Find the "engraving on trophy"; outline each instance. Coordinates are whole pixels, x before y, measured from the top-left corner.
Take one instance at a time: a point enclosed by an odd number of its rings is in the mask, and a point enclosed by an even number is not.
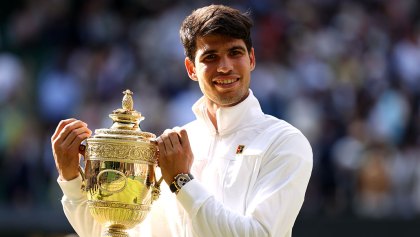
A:
[[[128,144],[130,142],[118,142],[110,141],[105,144],[99,141],[98,142],[92,141],[87,147],[86,151],[88,155],[90,160],[94,160],[98,159],[105,160],[114,160],[124,162],[144,162],[154,164],[156,163],[157,149],[148,144],[138,144],[135,142]]]
[[[126,188],[127,184],[127,179],[123,173],[117,170],[109,169],[105,169],[100,172],[97,177],[97,182],[99,187],[102,191],[107,192],[111,194],[118,193],[122,191]]]

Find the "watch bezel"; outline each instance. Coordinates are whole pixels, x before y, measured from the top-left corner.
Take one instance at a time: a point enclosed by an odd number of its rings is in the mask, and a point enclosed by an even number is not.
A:
[[[179,188],[183,187],[186,183],[190,181],[192,179],[186,174],[181,173],[183,174],[178,174],[175,178],[176,184]]]
[[[181,174],[176,175],[173,182],[172,182],[170,186],[170,190],[175,193],[178,193],[179,191],[183,186],[194,178],[191,174],[179,173]]]

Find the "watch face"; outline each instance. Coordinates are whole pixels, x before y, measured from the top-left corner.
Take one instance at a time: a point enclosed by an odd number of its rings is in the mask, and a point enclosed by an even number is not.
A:
[[[181,174],[177,176],[176,181],[178,187],[180,187],[184,186],[187,182],[191,180],[189,176],[185,174]]]

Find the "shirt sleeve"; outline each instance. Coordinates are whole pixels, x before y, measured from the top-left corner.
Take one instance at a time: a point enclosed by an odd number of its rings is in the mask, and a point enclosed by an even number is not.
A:
[[[302,205],[312,169],[312,151],[308,141],[302,134],[292,134],[282,141],[274,144],[270,150],[263,155],[261,165],[254,185],[252,185],[244,215],[231,211],[209,193],[199,181],[193,180],[187,183],[178,193],[177,198],[189,216],[195,236],[259,236],[290,236],[293,225]]]
[[[100,224],[95,221],[89,212],[87,205],[87,197],[83,194],[81,190],[82,179],[80,176],[70,181],[65,181],[58,178],[57,181],[60,187],[64,194],[61,201],[65,215],[73,228],[80,237],[88,237],[101,236],[101,228]]]

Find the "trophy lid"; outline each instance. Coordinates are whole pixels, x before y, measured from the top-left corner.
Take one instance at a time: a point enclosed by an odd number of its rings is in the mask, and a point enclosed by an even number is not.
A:
[[[139,124],[144,118],[139,111],[134,110],[134,102],[132,96],[133,92],[128,89],[123,92],[122,107],[113,111],[109,116],[113,121],[112,126],[108,129],[103,128],[95,130],[95,138],[113,138],[117,139],[138,140],[150,140],[156,138],[156,134],[141,131]]]

